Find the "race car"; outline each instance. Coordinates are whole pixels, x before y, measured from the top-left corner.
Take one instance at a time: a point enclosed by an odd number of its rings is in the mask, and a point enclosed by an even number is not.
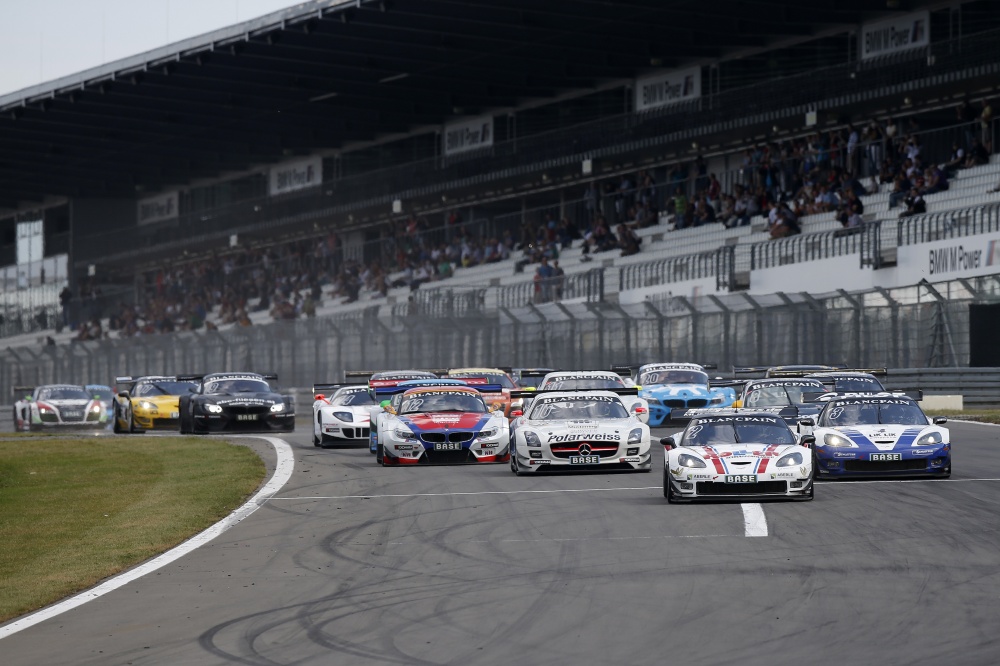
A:
[[[390,411],[398,412],[403,393],[407,390],[417,387],[450,386],[468,386],[467,380],[434,378],[422,378],[402,381],[394,386],[386,386],[369,389],[370,394],[375,404],[369,408],[370,432],[369,451],[376,456],[376,461],[382,463],[381,454],[378,448],[379,430],[382,421],[390,416]],[[389,406],[393,410],[388,410]]]
[[[15,430],[19,432],[30,431],[85,429],[95,430],[106,428],[110,422],[105,408],[98,399],[93,398],[81,385],[54,384],[35,387],[14,387],[13,421]]]
[[[100,401],[108,416],[109,423],[113,418],[113,414],[114,390],[108,385],[88,384],[83,387],[93,399]]]
[[[496,385],[473,386],[431,386],[408,388],[401,394],[397,409],[391,406],[386,408],[386,417],[379,426],[377,459],[384,465],[452,463],[503,463],[509,459],[509,423],[498,407],[488,407],[480,392],[494,392],[499,389]]]
[[[367,385],[371,388],[395,386],[402,382],[418,379],[434,379],[438,378],[438,374],[432,371],[414,370],[403,370],[399,371],[380,371],[376,372],[362,371],[347,371],[345,374],[348,383],[353,383],[358,380],[366,378]]]
[[[540,390],[535,394],[525,414],[514,419],[512,426],[510,467],[515,475],[553,470],[632,470],[648,472],[652,469],[649,427],[629,410],[639,390],[632,388],[602,389],[580,388],[581,389]]]
[[[513,368],[511,373],[518,388],[521,389],[537,388],[545,376],[550,373],[558,370],[554,368]]]
[[[814,470],[810,448],[814,438],[808,435],[798,438],[778,415],[759,411],[719,408],[691,419],[680,434],[660,439],[665,448],[663,479],[663,492],[669,503],[700,500],[781,498],[812,500],[814,495]]]
[[[505,415],[509,417],[512,407],[511,390],[517,387],[508,369],[492,368],[459,368],[448,370],[445,377],[455,379],[472,380],[478,383],[497,385],[501,390],[491,394],[483,393],[482,396],[488,405],[500,405]]]
[[[945,417],[928,418],[912,398],[898,393],[847,393],[828,398],[811,433],[815,438],[814,457],[818,475],[825,477],[925,476],[945,478],[951,475],[950,434],[947,428],[942,427],[947,421]]]
[[[678,409],[713,407],[730,407],[736,399],[736,392],[729,381],[717,386],[711,385],[704,366],[690,363],[654,363],[639,366],[635,381],[641,389],[639,395],[648,401],[649,408],[649,425],[656,427],[671,419],[671,410]]]
[[[547,374],[538,386],[538,390],[545,390],[608,389],[612,390],[634,388],[634,384],[631,379],[629,369],[615,371],[556,371]],[[637,398],[629,402],[630,413],[635,414],[644,424],[649,422],[649,408],[646,400],[642,398]],[[529,402],[534,393],[524,395],[523,400]]]
[[[819,380],[803,378],[747,379],[741,389],[737,400],[733,403],[734,407],[752,410],[764,409],[769,412],[776,413],[783,418],[790,427],[799,428],[799,419],[806,417],[816,417],[822,406],[805,398],[823,393],[827,390]],[[775,412],[772,408],[779,408]]]
[[[814,364],[796,364],[798,365],[763,366],[734,367],[733,372],[736,377],[747,376],[754,378],[777,378],[800,377],[813,373],[827,371],[837,371],[845,366]]]
[[[313,445],[320,447],[335,443],[363,440],[368,441],[370,436],[369,423],[371,410],[376,404],[367,387],[356,385],[316,384],[313,388],[314,395],[313,410]]]
[[[199,385],[194,380],[180,381],[174,376],[147,376],[139,377],[123,376],[115,379],[119,387],[113,407],[113,430],[117,433],[135,433],[150,430],[178,429],[180,422],[179,404],[181,395],[188,395]]]
[[[198,381],[195,392],[180,396],[179,402],[180,430],[181,434],[219,432],[293,432],[295,423],[294,402],[291,396],[279,394],[272,389],[268,381],[277,381],[277,376],[252,373],[229,372],[204,375],[177,376],[179,381]]]
[[[819,380],[825,387],[826,391],[837,393],[857,392],[866,393],[877,393],[886,392],[885,388],[876,376],[877,374],[886,376],[886,369],[879,370],[841,370],[810,373],[804,376]]]

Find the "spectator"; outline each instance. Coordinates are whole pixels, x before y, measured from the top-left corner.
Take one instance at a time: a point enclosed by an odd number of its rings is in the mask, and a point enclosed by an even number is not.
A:
[[[974,138],[973,141],[972,146],[966,158],[965,167],[968,168],[987,164],[989,160],[989,154],[983,144],[978,138]]]
[[[633,255],[639,252],[641,240],[633,230],[623,223],[620,223],[617,228],[618,247],[621,248],[621,257]]]
[[[926,204],[920,193],[916,189],[912,189],[905,201],[907,207],[906,210],[900,213],[899,217],[903,218],[921,214],[926,212]]]
[[[565,282],[566,279],[564,270],[560,267],[558,259],[553,262],[552,273],[553,275],[552,280],[554,297],[557,301],[562,299]]]

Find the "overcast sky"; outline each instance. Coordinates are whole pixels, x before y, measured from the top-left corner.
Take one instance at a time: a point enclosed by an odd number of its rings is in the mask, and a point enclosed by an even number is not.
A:
[[[289,0],[0,0],[0,94],[5,94],[156,48],[174,42],[276,11],[300,3]]]

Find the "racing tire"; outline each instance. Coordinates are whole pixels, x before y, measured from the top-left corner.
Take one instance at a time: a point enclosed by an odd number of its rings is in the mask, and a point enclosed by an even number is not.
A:
[[[119,411],[118,405],[116,399],[113,409],[113,422],[112,429],[113,433],[117,434],[121,434],[124,432],[119,423]]]
[[[377,449],[375,454],[376,456],[376,463],[383,466],[386,466],[384,459],[383,449],[381,444],[377,444]]]
[[[521,476],[521,471],[516,459],[516,455],[512,452],[510,456],[510,466],[512,473],[516,476]]]
[[[674,504],[676,501],[670,485],[668,474],[666,468],[664,468],[663,477],[663,488],[664,496],[669,504]]]
[[[134,414],[130,414],[128,432],[131,434],[140,434],[145,432],[144,430],[136,427],[134,419]]]
[[[320,448],[322,448],[322,444],[321,437],[317,436],[314,431],[312,441],[314,446]]]
[[[813,501],[815,492],[815,472],[814,476],[811,480],[809,491],[805,497],[805,501]]]
[[[184,409],[181,411],[179,429],[180,434],[191,434],[192,430],[191,426],[189,422],[189,417]]]

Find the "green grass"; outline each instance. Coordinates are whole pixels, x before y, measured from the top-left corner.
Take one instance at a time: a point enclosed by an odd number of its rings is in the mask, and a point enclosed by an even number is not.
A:
[[[265,475],[264,463],[249,449],[219,440],[185,437],[73,438],[0,439],[0,622],[38,609],[163,552],[226,516],[258,488]]]

